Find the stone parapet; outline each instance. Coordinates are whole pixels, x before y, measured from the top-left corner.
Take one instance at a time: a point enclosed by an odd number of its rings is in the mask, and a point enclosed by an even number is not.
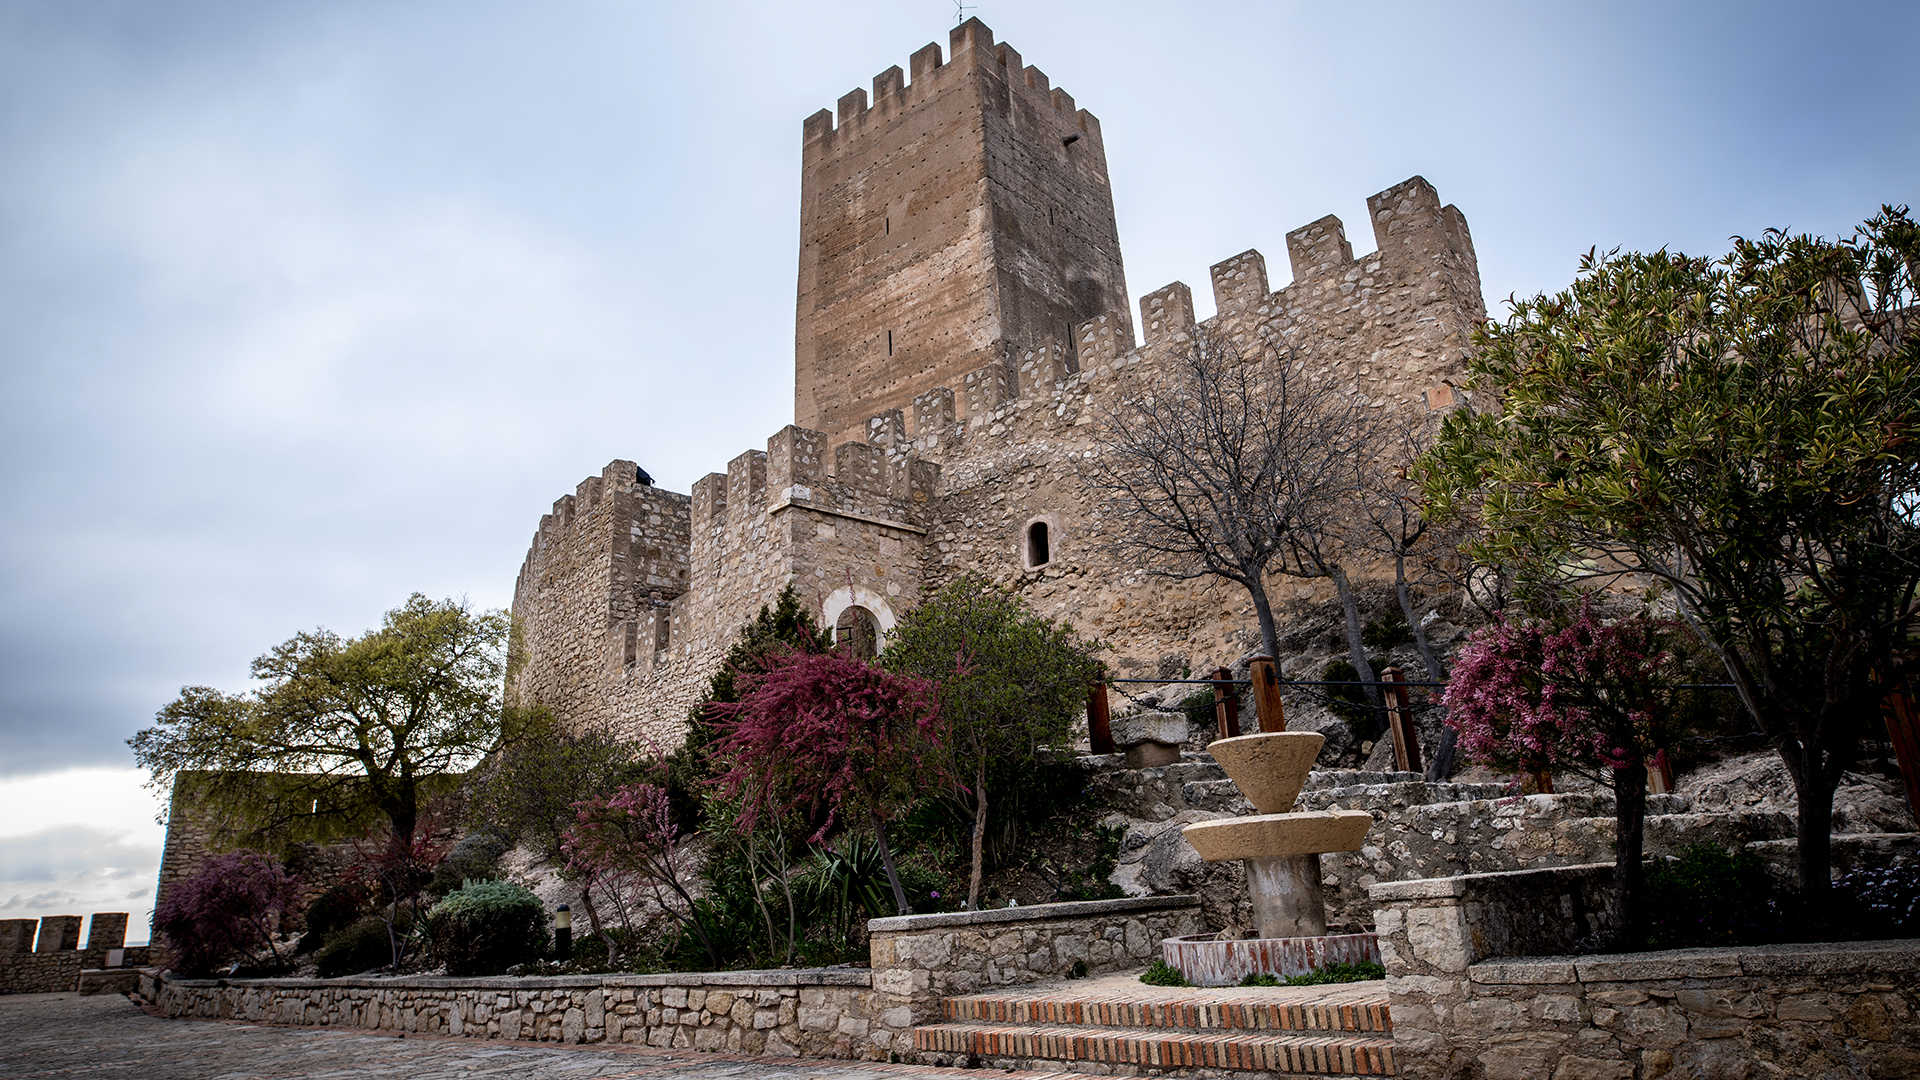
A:
[[[1609,863],[1390,883],[1372,887],[1401,1076],[1423,1080],[1470,1075],[1492,1080],[1544,1077],[1748,1076],[1920,1075],[1920,941],[1823,943],[1579,956],[1573,948],[1618,924]]]
[[[872,990],[868,973],[855,969],[799,970],[510,978],[202,979],[152,978],[142,988],[164,1015],[298,1025],[321,1025],[475,1038],[578,1043],[619,1043],[720,1052],[878,1060],[912,1050],[910,1010],[897,1007]]]
[[[1198,933],[1203,928],[1198,897],[1177,896],[1047,904],[1012,908],[879,919],[869,922],[871,966],[874,990],[892,995],[911,1009],[915,1023],[933,1020],[941,998],[993,988],[1142,967],[1158,956],[1162,939]]]

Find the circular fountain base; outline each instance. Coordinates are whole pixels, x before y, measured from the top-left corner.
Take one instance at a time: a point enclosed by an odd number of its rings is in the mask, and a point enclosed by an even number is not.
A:
[[[1205,987],[1237,985],[1250,974],[1303,975],[1333,963],[1382,962],[1376,934],[1369,933],[1300,937],[1217,940],[1210,934],[1163,939],[1162,958],[1170,966],[1179,969],[1192,984]]]

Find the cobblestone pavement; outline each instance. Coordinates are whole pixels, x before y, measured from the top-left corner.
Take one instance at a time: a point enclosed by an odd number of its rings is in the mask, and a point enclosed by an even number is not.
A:
[[[149,1015],[123,996],[70,994],[0,995],[0,1079],[125,1078],[129,1080],[267,1080],[273,1078],[464,1080],[495,1077],[534,1080],[593,1080],[643,1077],[652,1080],[950,1080],[962,1076],[978,1080],[979,1071],[810,1059],[755,1058],[638,1048],[578,1047],[413,1035],[409,1036],[199,1020],[169,1020]],[[995,1073],[996,1080],[1054,1080],[1064,1074]]]

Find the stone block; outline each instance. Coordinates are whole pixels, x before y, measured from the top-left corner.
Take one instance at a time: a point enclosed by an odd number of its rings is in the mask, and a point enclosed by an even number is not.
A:
[[[45,953],[71,951],[78,948],[83,917],[77,915],[63,916],[45,916],[40,919],[35,948],[35,953]]]

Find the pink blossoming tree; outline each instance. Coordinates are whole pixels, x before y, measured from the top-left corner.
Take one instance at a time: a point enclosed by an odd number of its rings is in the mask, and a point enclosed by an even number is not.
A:
[[[872,827],[898,913],[911,913],[887,839],[887,825],[929,786],[935,766],[929,752],[937,743],[938,710],[934,682],[894,674],[838,651],[821,654],[790,652],[774,656],[762,669],[739,673],[745,691],[738,702],[713,704],[719,732],[718,755],[728,765],[720,786],[742,801],[741,827],[751,827],[761,814],[793,811],[822,822],[809,840],[819,842],[838,825],[862,819]]]
[[[674,819],[668,790],[652,783],[623,785],[608,795],[575,802],[576,822],[561,839],[569,869],[611,903],[631,941],[639,898],[650,895],[658,908],[695,935],[716,968],[722,961],[710,929],[684,878],[683,836]]]
[[[1501,621],[1475,632],[1457,658],[1443,699],[1461,751],[1472,759],[1499,767],[1572,772],[1609,785],[1614,793],[1617,836],[1615,866],[1627,935],[1636,939],[1642,926],[1641,889],[1645,800],[1649,759],[1675,735],[1668,697],[1679,676],[1677,659],[1669,646],[1678,624],[1642,614],[1612,622],[1604,621],[1587,602],[1573,621],[1560,629],[1539,621]]]

